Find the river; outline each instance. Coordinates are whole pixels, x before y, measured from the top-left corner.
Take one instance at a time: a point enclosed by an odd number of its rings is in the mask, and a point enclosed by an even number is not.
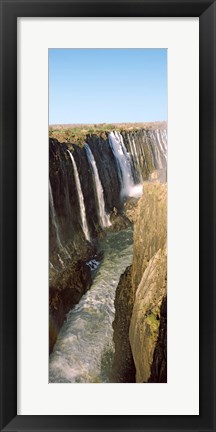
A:
[[[121,275],[124,271],[126,267],[132,263],[133,247],[133,232],[131,227],[125,230],[113,233],[108,233],[105,239],[101,240],[100,247],[104,253],[104,257],[95,274],[91,288],[82,298],[79,303],[68,314],[64,324],[59,334],[49,361],[49,382],[54,383],[90,383],[109,382],[109,375],[114,351],[112,323],[114,319],[114,304],[115,292]]]

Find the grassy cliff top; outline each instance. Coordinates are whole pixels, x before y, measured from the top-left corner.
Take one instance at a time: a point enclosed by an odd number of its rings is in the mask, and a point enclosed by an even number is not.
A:
[[[86,136],[89,134],[93,134],[100,135],[106,139],[106,133],[114,130],[123,131],[133,131],[141,129],[149,130],[150,129],[165,128],[167,124],[164,120],[163,122],[153,122],[149,123],[145,122],[141,123],[115,123],[109,124],[105,123],[99,124],[58,124],[49,126],[49,136],[52,138],[56,138],[60,142],[69,142],[76,143],[82,145],[85,141]]]

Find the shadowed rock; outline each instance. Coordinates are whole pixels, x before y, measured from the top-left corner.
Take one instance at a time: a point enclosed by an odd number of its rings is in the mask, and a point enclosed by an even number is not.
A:
[[[144,273],[136,293],[132,316],[130,325],[129,334],[130,343],[136,368],[136,382],[147,382],[154,379],[156,382],[160,382],[161,376],[160,378],[158,359],[161,358],[165,361],[163,342],[157,343],[159,335],[161,312],[161,307],[166,295],[167,263],[166,249],[160,249],[153,257],[150,261]],[[154,365],[153,367],[153,360],[154,354],[155,352]],[[156,344],[157,346],[157,353],[156,350]]]

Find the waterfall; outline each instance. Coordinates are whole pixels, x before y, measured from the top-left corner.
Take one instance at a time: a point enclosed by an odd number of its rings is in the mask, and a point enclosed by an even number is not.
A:
[[[152,166],[155,170],[156,167],[156,162],[154,153],[152,147],[150,138],[147,132],[145,130],[143,133],[144,137],[144,141],[146,144],[148,148],[150,154]]]
[[[127,196],[140,196],[142,193],[142,185],[134,185],[132,174],[129,157],[122,137],[119,132],[112,132],[108,134],[109,139],[109,143],[117,163],[118,176],[120,181],[121,187],[121,193],[122,197]]]
[[[135,156],[134,158],[133,148],[130,137],[130,134],[128,133],[126,134],[128,142],[128,145],[129,149],[128,147],[129,152],[128,152],[130,160],[130,164],[132,172],[134,182],[135,182],[137,177],[136,169]]]
[[[85,237],[89,242],[90,240],[90,236],[87,223],[85,208],[84,199],[82,191],[81,185],[77,168],[75,161],[72,154],[69,150],[67,150],[70,156],[72,163],[74,174],[76,186],[77,191],[78,195],[80,210],[80,212],[82,224],[83,234],[84,232]]]
[[[56,235],[57,243],[59,251],[63,253],[63,255],[66,259],[70,259],[71,257],[66,247],[63,246],[61,241],[60,238],[59,229],[56,214],[55,210],[54,205],[52,190],[50,182],[50,179],[49,181],[49,198],[51,213],[51,217],[54,228],[55,226],[55,231]],[[59,254],[57,254],[59,259],[60,264],[64,267],[63,262]]]
[[[146,171],[147,174],[149,171],[148,162],[147,164],[146,156],[144,148],[144,145],[141,145],[141,152],[143,159]]]
[[[162,131],[158,130],[156,130],[156,134],[159,147],[162,155],[166,162],[167,162],[167,149],[165,136],[163,135]]]
[[[75,145],[76,150],[75,157],[73,152],[65,149],[58,141],[50,139],[50,176],[49,191],[50,213],[50,252],[55,253],[54,266],[56,258],[58,264],[57,251],[63,260],[70,258],[72,243],[79,234],[88,241],[93,241],[97,223],[103,228],[110,226],[109,210],[115,208],[120,209],[124,198],[129,197],[139,197],[142,193],[143,181],[151,179],[152,171],[157,170],[157,178],[164,182],[167,178],[167,132],[165,127],[158,126],[155,128],[126,130],[122,132],[114,131],[107,133],[106,139],[101,136],[89,136],[89,144],[85,144],[84,148]],[[71,205],[71,199],[74,195],[76,199],[75,208]],[[85,173],[81,180],[79,167]],[[73,179],[73,184],[71,184],[71,175]],[[92,199],[92,188],[94,194]]]
[[[133,136],[132,138],[132,146],[131,146],[133,150],[133,156],[136,161],[137,169],[139,176],[139,181],[142,182],[143,182],[142,172],[140,164],[140,158],[138,156],[136,145],[134,138]],[[130,136],[129,138],[129,143],[130,141]]]
[[[60,238],[59,229],[56,216],[54,205],[52,190],[50,182],[50,179],[49,181],[49,199],[51,212],[51,216],[53,225],[55,228],[57,243],[58,246],[60,250],[64,248],[63,247]]]
[[[87,143],[86,145],[85,143],[85,148],[88,160],[91,165],[93,173],[93,179],[94,181],[97,200],[99,214],[99,218],[100,224],[102,228],[106,227],[111,226],[110,218],[109,217],[106,213],[105,208],[104,196],[103,189],[99,176],[97,167],[96,162],[90,148]]]
[[[156,168],[159,169],[163,169],[163,165],[162,158],[161,150],[159,144],[157,133],[156,131],[154,132],[151,131],[150,134],[151,140],[151,145],[152,145],[154,149],[154,153],[156,160]]]
[[[127,152],[122,138],[119,132],[112,132],[110,133],[109,134],[109,143],[117,163],[118,170],[118,174],[121,185],[121,192],[122,196],[129,196],[132,188],[134,185],[132,177],[131,169],[129,160]]]

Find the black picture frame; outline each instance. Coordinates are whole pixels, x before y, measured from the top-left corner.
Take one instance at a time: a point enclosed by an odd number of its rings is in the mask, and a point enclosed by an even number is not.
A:
[[[1,25],[1,120],[0,129],[1,133],[0,210],[1,214],[0,249],[0,296],[1,374],[0,390],[1,396],[0,429],[6,431],[92,431],[96,430],[117,431],[121,430],[130,431],[140,430],[145,431],[216,431],[215,354],[216,350],[215,307],[215,269],[215,240],[216,148],[215,144],[216,134],[215,126],[216,120],[216,2],[211,0],[162,0],[116,1],[26,0],[0,0]],[[17,80],[16,76],[17,64],[17,17],[73,17],[156,17],[199,17],[200,90],[200,125],[199,129],[200,139],[199,149],[200,159],[200,414],[196,416],[144,416],[33,416],[17,415],[17,155]]]

